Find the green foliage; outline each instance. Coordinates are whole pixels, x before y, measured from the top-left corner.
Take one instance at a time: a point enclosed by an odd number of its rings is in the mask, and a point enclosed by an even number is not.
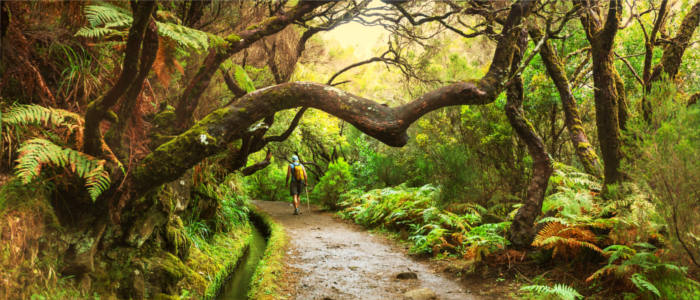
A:
[[[339,158],[336,162],[329,164],[328,169],[315,187],[312,193],[314,198],[333,210],[339,208],[339,201],[342,194],[349,190],[354,179],[351,170],[350,166],[343,158]]]
[[[285,255],[289,239],[283,226],[274,221],[269,215],[263,212],[255,211],[256,215],[267,228],[269,234],[265,251],[251,279],[250,289],[248,292],[249,299],[281,299],[281,288],[278,283],[285,267]]]
[[[418,188],[409,188],[403,185],[395,188],[376,189],[365,193],[356,190],[350,191],[342,196],[343,201],[340,205],[347,208],[340,212],[341,216],[368,227],[377,227],[407,233],[408,240],[412,242],[411,252],[421,254],[430,254],[437,255],[443,253],[457,254],[471,259],[480,260],[483,256],[505,248],[508,243],[504,237],[510,222],[495,223],[478,225],[481,221],[481,215],[478,208],[459,214],[440,209],[435,206],[440,193],[439,189],[429,185]]]
[[[72,131],[78,129],[83,123],[82,117],[77,114],[65,110],[59,109],[49,108],[37,105],[15,105],[7,112],[2,115],[2,122],[3,126],[27,126],[64,127]]]
[[[219,184],[211,183],[203,183],[196,186],[195,189],[198,194],[219,203],[214,222],[214,232],[227,232],[233,228],[247,223],[249,210],[241,188],[243,183],[238,174],[230,174]],[[205,228],[202,224],[195,224],[191,231],[193,235],[208,236],[209,228]],[[200,221],[196,219],[199,216],[193,216],[191,225]]]
[[[249,176],[245,177],[245,184],[247,193],[251,199],[255,199],[273,201],[289,201],[292,197],[289,197],[289,190],[285,181],[286,177],[286,165],[282,167],[276,164],[272,164],[267,167]]]
[[[74,35],[93,39],[118,37],[125,38],[128,33],[128,29],[133,21],[133,19],[130,12],[118,6],[102,2],[97,2],[97,4],[85,6],[85,15],[89,25],[81,28]],[[210,35],[204,32],[178,24],[167,22],[162,22],[156,21],[159,35],[176,43],[183,48],[193,50],[208,50]],[[215,38],[212,34],[211,38]]]
[[[555,299],[570,300],[583,299],[583,296],[575,289],[569,286],[562,284],[555,284],[554,286],[538,285],[527,285],[520,288],[521,291],[529,292],[525,299]]]
[[[587,281],[622,280],[630,283],[636,288],[636,292],[640,295],[655,296],[661,299],[694,299],[700,292],[700,283],[686,277],[686,269],[673,264],[661,261],[659,257],[652,252],[656,247],[646,243],[638,243],[631,247],[623,245],[612,245],[604,249],[605,253],[609,256],[608,264],[597,271],[587,278]]]
[[[248,74],[240,65],[236,64],[235,63],[234,69],[235,67],[234,76],[239,86],[243,88],[246,92],[251,92],[255,90],[256,89],[254,83],[248,75]]]
[[[19,150],[20,154],[16,168],[16,175],[26,184],[32,181],[40,176],[43,167],[47,165],[62,168],[66,168],[79,177],[85,180],[85,185],[89,194],[93,201],[103,192],[109,188],[110,184],[110,180],[109,175],[104,168],[105,161],[97,159],[86,154],[68,148],[64,148],[44,139],[32,139],[23,143]]]
[[[635,179],[651,191],[651,199],[657,211],[667,222],[674,252],[682,254],[694,260],[696,265],[700,262],[700,220],[697,216],[700,210],[698,182],[700,182],[700,124],[700,105],[696,104],[686,108],[686,102],[676,90],[674,83],[667,81],[655,83],[648,97],[654,110],[649,123],[639,118],[630,123],[630,148],[625,149],[631,159],[625,160],[625,165],[630,168]]]

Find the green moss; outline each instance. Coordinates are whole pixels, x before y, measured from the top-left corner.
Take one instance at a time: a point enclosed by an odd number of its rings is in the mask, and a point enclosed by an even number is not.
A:
[[[588,149],[592,146],[590,145],[592,144],[584,142],[580,142],[579,144],[578,142],[577,148],[582,149]]]
[[[575,131],[583,131],[583,127],[580,125],[580,121],[578,122],[579,124],[575,125],[574,125],[570,128]]]
[[[170,219],[166,227],[165,236],[169,251],[177,256],[181,259],[185,260],[189,257],[191,244],[190,240],[187,237],[184,232],[185,229],[181,220],[177,215],[173,215]]]
[[[169,295],[161,293],[157,293],[159,294],[154,295],[153,299],[156,300],[179,300],[180,298],[179,296],[173,295]]]
[[[259,263],[251,282],[251,286],[248,295],[250,299],[268,299],[272,300],[281,298],[280,276],[283,272],[285,252],[288,242],[288,238],[282,226],[273,221],[270,216],[254,207],[250,206],[251,212],[267,226],[269,231],[268,243],[263,257]]]
[[[174,109],[173,110],[165,109],[167,110],[162,111],[154,116],[153,122],[152,122],[155,128],[170,128],[177,118]]]
[[[163,251],[160,256],[156,257],[151,260],[152,265],[151,270],[156,273],[161,273],[167,277],[167,279],[171,280],[176,282],[184,278],[188,272],[187,267],[179,258],[168,252]]]
[[[225,37],[225,41],[229,43],[235,43],[240,41],[241,39],[241,37],[235,34],[231,34]]]
[[[233,228],[227,233],[216,233],[208,240],[198,240],[197,243],[190,248],[190,254],[185,263],[188,269],[193,271],[181,281],[178,287],[181,289],[185,289],[198,296],[195,298],[213,299],[223,283],[243,255],[249,242],[251,227],[247,225]]]
[[[272,16],[261,22],[250,26],[245,29],[248,30],[255,30],[259,28],[264,27],[269,24],[277,20],[277,18],[276,16]]]

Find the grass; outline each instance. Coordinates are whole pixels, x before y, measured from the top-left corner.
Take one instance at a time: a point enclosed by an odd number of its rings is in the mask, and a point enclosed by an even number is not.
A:
[[[260,261],[251,281],[251,286],[248,295],[250,299],[260,299],[264,300],[281,299],[286,298],[280,294],[281,289],[279,277],[283,272],[285,252],[288,244],[288,238],[283,227],[272,220],[269,215],[251,206],[251,212],[261,222],[267,227],[269,233],[267,244],[264,255]]]
[[[251,226],[240,226],[232,228],[228,233],[216,233],[208,240],[201,239],[193,243],[190,256],[184,264],[196,272],[194,276],[185,277],[181,283],[183,289],[200,296],[204,299],[213,299],[222,285],[236,266],[240,258],[244,255],[246,248],[250,242],[251,232]],[[196,277],[201,274],[201,278]]]

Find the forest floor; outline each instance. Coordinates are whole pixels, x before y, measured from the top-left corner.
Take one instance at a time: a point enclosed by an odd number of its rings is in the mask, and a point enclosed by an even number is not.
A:
[[[407,292],[420,293],[427,290],[418,291],[414,290],[427,288],[433,291],[439,299],[505,299],[513,289],[508,284],[495,282],[495,280],[465,281],[451,274],[443,273],[444,263],[412,257],[407,254],[407,248],[381,234],[366,231],[363,227],[338,218],[329,212],[322,211],[312,206],[309,212],[303,204],[302,215],[293,216],[291,204],[286,202],[254,201],[255,205],[267,213],[284,226],[290,238],[285,271],[280,277],[287,282],[285,294],[293,299],[404,299]],[[414,273],[417,278],[400,279],[397,277],[412,277]]]

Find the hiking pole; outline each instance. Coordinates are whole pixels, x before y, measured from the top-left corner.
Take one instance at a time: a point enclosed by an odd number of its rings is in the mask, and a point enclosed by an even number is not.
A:
[[[310,203],[308,192],[308,188],[309,187],[305,186],[305,189],[307,197],[307,209],[309,212],[309,213],[311,212],[310,207],[309,201]]]

